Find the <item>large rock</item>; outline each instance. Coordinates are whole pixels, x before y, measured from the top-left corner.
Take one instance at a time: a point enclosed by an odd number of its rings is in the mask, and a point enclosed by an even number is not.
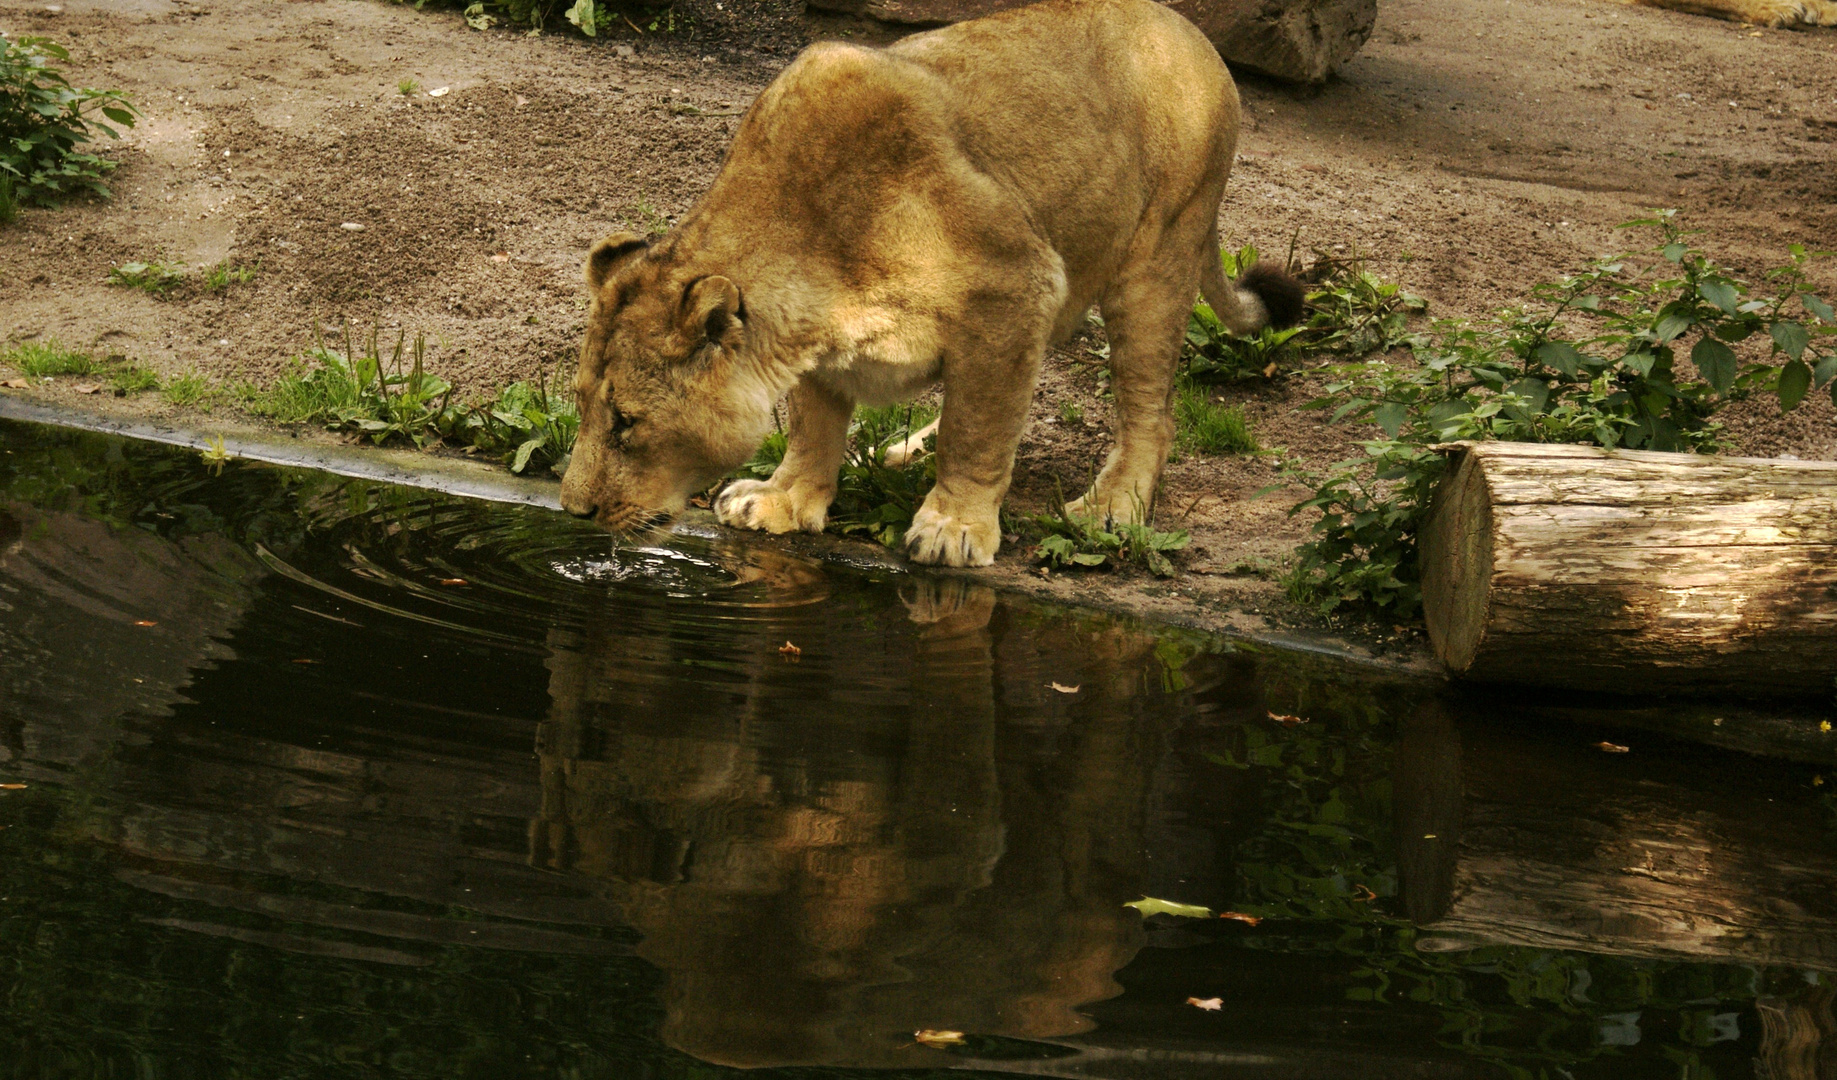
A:
[[[1199,26],[1229,63],[1292,82],[1322,83],[1357,52],[1371,34],[1376,14],[1376,0],[1166,0],[1168,5]],[[948,24],[1023,5],[1030,0],[806,0],[810,8],[863,16],[890,23],[920,26]]]

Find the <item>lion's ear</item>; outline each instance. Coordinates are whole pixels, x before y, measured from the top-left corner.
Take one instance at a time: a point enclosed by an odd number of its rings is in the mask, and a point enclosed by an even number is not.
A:
[[[730,279],[717,275],[697,279],[685,289],[681,307],[681,329],[684,336],[692,340],[719,343],[740,324],[740,313],[743,309],[741,291]]]
[[[618,267],[648,249],[649,241],[644,237],[629,233],[615,233],[601,240],[592,248],[585,265],[585,277],[590,288],[597,293]]]

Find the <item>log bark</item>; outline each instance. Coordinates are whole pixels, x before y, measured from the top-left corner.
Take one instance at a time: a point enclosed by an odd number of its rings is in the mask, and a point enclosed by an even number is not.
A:
[[[1229,64],[1289,81],[1313,84],[1325,81],[1356,54],[1371,34],[1375,22],[1376,0],[1163,0],[1202,30]],[[863,16],[890,24],[922,27],[948,24],[1022,6],[1034,0],[807,0],[809,7],[839,14]]]
[[[1625,693],[1703,693],[1781,697],[1829,696],[1837,670],[1837,462],[1712,457],[1546,444],[1465,443],[1449,445],[1450,464],[1420,537],[1425,616],[1432,646],[1451,672],[1478,681]]]

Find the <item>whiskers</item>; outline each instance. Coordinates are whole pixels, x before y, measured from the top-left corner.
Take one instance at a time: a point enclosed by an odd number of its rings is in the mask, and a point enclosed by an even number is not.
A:
[[[603,511],[599,518],[600,525],[621,540],[634,542],[657,541],[667,534],[668,528],[675,516],[666,511],[652,509],[633,504],[622,504]]]

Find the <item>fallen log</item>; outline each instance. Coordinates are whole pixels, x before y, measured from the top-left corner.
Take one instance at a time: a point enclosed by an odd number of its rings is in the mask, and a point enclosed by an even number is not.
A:
[[[1702,693],[1772,696],[1829,696],[1837,673],[1837,462],[1716,457],[1558,445],[1487,442],[1450,444],[1450,470],[1438,489],[1420,538],[1425,617],[1432,646],[1451,672],[1478,681],[1625,693]]]
[[[1229,64],[1293,82],[1321,83],[1355,55],[1371,34],[1375,22],[1376,0],[1163,0],[1199,27]],[[806,0],[810,8],[846,15],[864,16],[885,23],[916,27],[936,26],[979,17],[1027,4],[1034,0]]]

